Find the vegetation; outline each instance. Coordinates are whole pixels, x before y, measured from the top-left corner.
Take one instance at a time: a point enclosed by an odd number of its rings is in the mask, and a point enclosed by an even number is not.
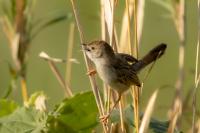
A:
[[[151,0],[154,2],[169,11],[174,24],[174,28],[177,32],[179,40],[179,51],[175,51],[179,53],[178,62],[178,69],[177,80],[175,85],[168,85],[156,86],[157,88],[148,99],[148,103],[143,112],[141,108],[141,99],[144,89],[134,86],[130,89],[130,93],[124,95],[117,108],[112,113],[107,123],[100,122],[99,117],[108,113],[116,99],[116,95],[114,91],[107,86],[99,87],[95,75],[88,75],[92,91],[87,91],[80,89],[77,93],[72,89],[73,83],[79,84],[78,80],[72,81],[72,63],[81,63],[72,57],[75,41],[75,29],[78,29],[81,44],[87,42],[86,35],[83,29],[87,30],[82,22],[84,17],[79,14],[81,9],[78,5],[78,1],[72,0],[68,1],[71,7],[71,13],[58,11],[48,14],[45,17],[39,18],[34,13],[37,0],[0,0],[1,4],[1,26],[9,47],[12,60],[8,64],[11,79],[8,89],[3,91],[6,92],[1,95],[0,104],[0,133],[11,133],[15,132],[20,133],[53,133],[102,132],[106,133],[115,132],[129,132],[142,133],[146,132],[163,133],[181,133],[184,115],[189,107],[191,111],[190,114],[191,123],[188,124],[190,128],[187,132],[191,132],[195,133],[200,132],[200,128],[199,109],[197,105],[198,91],[200,79],[200,74],[198,68],[199,58],[199,37],[195,45],[196,50],[191,51],[195,54],[195,64],[193,64],[194,74],[194,81],[190,90],[185,97],[184,88],[184,83],[186,79],[184,77],[185,70],[186,50],[187,38],[188,32],[186,0],[175,0],[165,3],[158,0]],[[65,97],[60,103],[53,105],[53,109],[47,109],[48,97],[41,89],[31,94],[27,84],[27,65],[29,60],[28,56],[31,48],[30,45],[34,45],[33,40],[38,36],[40,32],[63,20],[74,20],[70,25],[67,50],[67,58],[63,59],[51,57],[42,49],[38,56],[47,62],[50,68],[64,92]],[[124,10],[119,27],[117,20],[120,1],[114,0],[99,0],[100,17],[97,23],[100,21],[101,39],[110,43],[116,52],[123,52],[128,53],[138,58],[140,57],[140,46],[143,40],[142,37],[144,29],[145,17],[144,13],[146,1],[142,0],[124,0],[124,6],[120,6],[120,10]],[[160,100],[158,97],[159,91],[165,88],[174,89],[174,98],[171,103],[171,107],[164,110],[169,112],[167,121],[158,118],[154,118],[152,115],[156,110],[156,101]],[[20,104],[9,97],[16,89],[21,88],[23,104]],[[143,82],[151,78],[151,71],[155,68],[155,61],[143,76]],[[94,67],[83,51],[83,55],[87,70],[90,71]],[[66,71],[65,78],[57,65],[59,63],[66,63]],[[197,9],[200,11],[199,0]],[[143,87],[147,84],[143,83]]]

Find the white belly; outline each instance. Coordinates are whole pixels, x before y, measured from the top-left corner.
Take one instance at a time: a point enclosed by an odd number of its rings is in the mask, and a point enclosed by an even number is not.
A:
[[[109,84],[116,79],[116,75],[113,69],[108,66],[103,65],[99,66],[101,65],[96,65],[96,68],[99,75],[102,80],[107,84]]]
[[[105,83],[111,87],[111,88],[116,90],[118,92],[122,92],[126,91],[129,87],[130,86],[127,86],[117,81],[117,76],[115,70],[114,68],[113,70],[113,68],[106,65],[98,64],[96,64],[96,67],[98,74],[103,81]]]

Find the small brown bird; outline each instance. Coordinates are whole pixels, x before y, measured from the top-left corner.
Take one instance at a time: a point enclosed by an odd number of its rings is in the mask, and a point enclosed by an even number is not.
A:
[[[94,41],[88,44],[83,44],[84,49],[87,55],[91,61],[95,64],[97,72],[102,80],[113,89],[118,93],[118,98],[110,112],[111,112],[120,100],[123,93],[124,92],[129,89],[131,85],[135,85],[139,87],[141,86],[141,83],[137,75],[137,73],[149,64],[161,57],[164,53],[167,46],[166,44],[160,44],[154,48],[145,56],[142,59],[138,60],[132,56],[124,53],[115,53],[111,46],[106,42],[104,41]],[[108,117],[110,114],[109,112]]]

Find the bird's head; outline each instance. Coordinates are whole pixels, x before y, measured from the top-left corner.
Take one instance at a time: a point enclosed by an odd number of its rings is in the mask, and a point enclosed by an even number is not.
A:
[[[81,44],[83,45],[83,49],[84,49],[87,55],[93,62],[97,59],[107,57],[107,56],[109,57],[115,54],[114,53],[114,52],[110,45],[107,42],[103,41],[93,41],[87,44]]]

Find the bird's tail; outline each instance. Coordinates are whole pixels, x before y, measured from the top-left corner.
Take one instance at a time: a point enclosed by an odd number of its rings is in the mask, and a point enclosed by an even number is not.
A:
[[[162,43],[163,44],[160,44],[151,50],[150,51],[149,53],[140,60],[134,64],[133,65],[133,70],[134,68],[136,72],[138,72],[149,64],[158,59],[163,55],[167,47],[167,45]]]

